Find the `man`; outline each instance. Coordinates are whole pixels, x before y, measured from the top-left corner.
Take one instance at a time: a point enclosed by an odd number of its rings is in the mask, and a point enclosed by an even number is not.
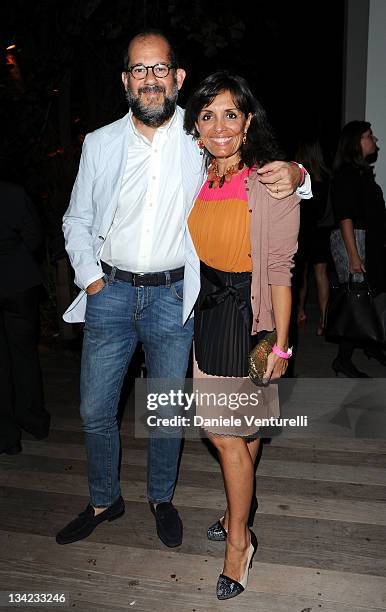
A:
[[[0,181],[0,263],[2,271],[2,281],[0,287],[0,386],[1,390],[0,413],[0,453],[16,454],[22,451],[21,442],[21,431],[25,430],[38,439],[46,438],[49,432],[50,416],[44,405],[42,378],[38,352],[39,308],[39,296],[42,277],[34,254],[43,241],[43,231],[33,204],[22,187],[8,182]]]
[[[174,52],[166,38],[156,31],[147,31],[134,37],[129,45],[126,70],[121,74],[130,110],[124,118],[86,136],[78,175],[64,220],[64,231],[68,252],[75,271],[75,282],[83,290],[64,315],[67,321],[86,321],[81,370],[81,410],[87,451],[91,502],[83,513],[57,534],[57,543],[64,544],[87,537],[101,521],[117,519],[124,511],[118,477],[119,441],[116,413],[123,378],[138,341],[144,345],[148,378],[185,380],[194,324],[190,317],[199,289],[199,263],[186,224],[187,215],[202,184],[202,163],[197,144],[183,132],[183,111],[176,104],[178,92],[184,82],[185,71],[178,67]],[[158,536],[168,546],[176,546],[182,543],[182,522],[171,501],[176,481],[182,431],[176,427],[168,436],[150,435],[148,453],[148,500],[156,521]],[[301,172],[295,164],[275,162],[266,166],[263,180],[278,199],[287,195],[298,185]],[[305,193],[311,192],[308,184]]]

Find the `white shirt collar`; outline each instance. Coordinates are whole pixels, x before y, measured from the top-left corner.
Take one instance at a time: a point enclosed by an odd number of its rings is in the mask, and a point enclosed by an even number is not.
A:
[[[165,124],[156,129],[156,133],[159,132],[168,136],[171,134],[177,123],[177,111],[176,109],[170,120]],[[137,128],[133,120],[133,114],[131,108],[129,110],[129,119],[128,123],[131,131],[134,136],[139,139],[146,144],[150,144],[150,142]]]

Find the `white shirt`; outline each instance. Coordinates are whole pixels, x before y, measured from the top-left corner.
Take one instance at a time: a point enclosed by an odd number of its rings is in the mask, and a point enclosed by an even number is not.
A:
[[[180,144],[180,136],[181,126],[175,113],[168,124],[157,129],[151,142],[135,128],[131,112],[128,124],[129,132],[127,160],[114,219],[103,246],[100,257],[105,262],[120,269],[140,273],[155,272],[174,269],[183,266],[185,262],[184,231],[185,211],[184,207]]]

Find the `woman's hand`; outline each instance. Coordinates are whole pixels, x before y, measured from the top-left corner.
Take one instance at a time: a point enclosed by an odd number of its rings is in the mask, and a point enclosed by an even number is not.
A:
[[[356,255],[352,255],[349,259],[349,272],[353,274],[356,273],[360,274],[367,271],[363,263],[358,254],[354,254]]]
[[[268,357],[266,370],[264,374],[263,380],[268,383],[270,380],[277,379],[284,375],[287,369],[288,365],[288,359],[282,358],[275,354],[276,353],[271,352]]]

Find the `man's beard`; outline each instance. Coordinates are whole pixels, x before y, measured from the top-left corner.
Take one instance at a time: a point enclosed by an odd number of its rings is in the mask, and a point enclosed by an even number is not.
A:
[[[174,81],[172,93],[170,97],[165,96],[165,87],[161,85],[145,86],[138,90],[138,97],[134,96],[129,89],[126,92],[126,98],[134,117],[149,127],[156,128],[160,127],[172,117],[175,111],[177,98],[178,98],[178,89],[176,81]],[[151,92],[164,93],[164,102],[160,105],[146,105],[142,103],[139,97],[141,93]]]

